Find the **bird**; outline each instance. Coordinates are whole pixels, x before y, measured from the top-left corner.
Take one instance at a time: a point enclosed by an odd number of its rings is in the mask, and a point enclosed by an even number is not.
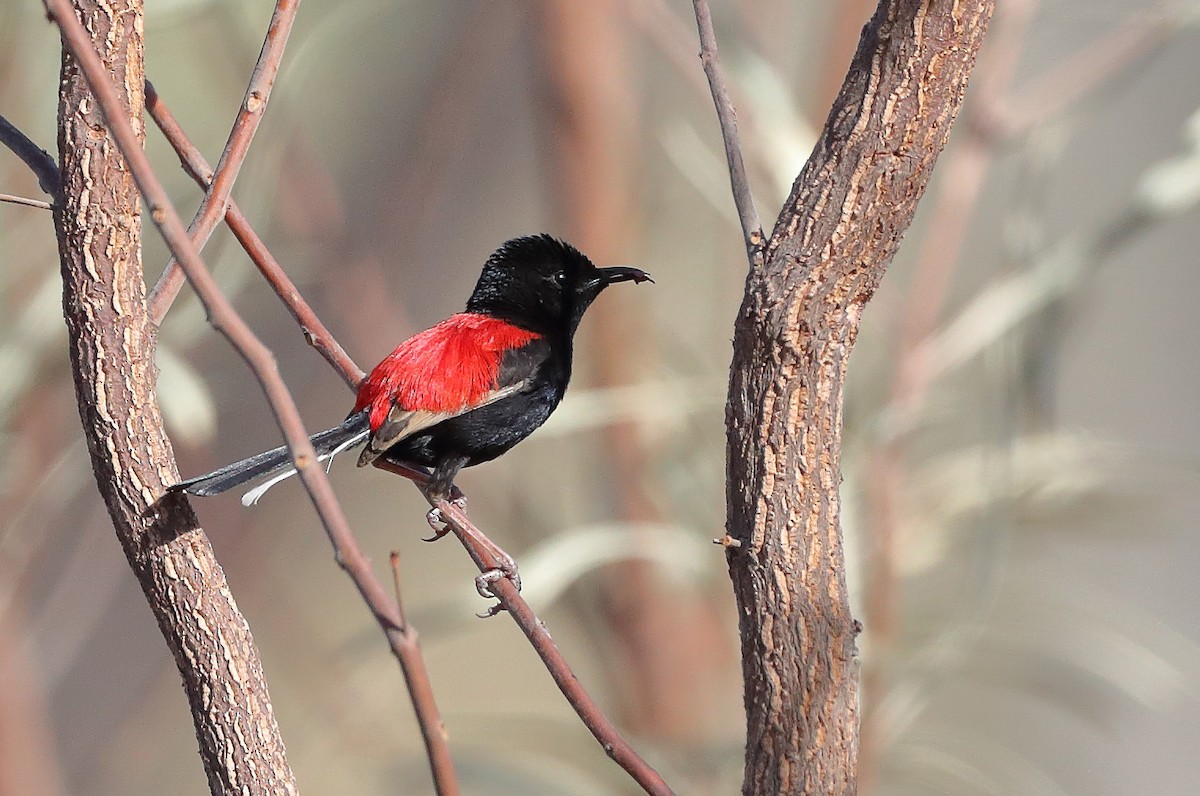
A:
[[[653,281],[647,272],[627,265],[599,268],[573,245],[544,233],[507,240],[487,260],[464,310],[400,343],[359,385],[355,403],[343,423],[309,437],[321,462],[349,449],[364,446],[357,463],[360,468],[382,458],[428,474],[427,491],[432,498],[450,497],[459,470],[498,458],[541,426],[561,402],[571,377],[574,335],[586,310],[606,287],[616,283]],[[254,505],[268,489],[296,472],[287,446],[281,446],[173,485],[169,491],[212,496],[262,478],[266,482],[242,496],[243,505]]]

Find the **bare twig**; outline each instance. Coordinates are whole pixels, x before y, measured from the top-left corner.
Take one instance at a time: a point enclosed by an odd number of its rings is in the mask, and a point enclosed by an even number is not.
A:
[[[389,556],[393,579],[400,646],[395,649],[424,741],[436,791],[439,796],[452,796],[460,792],[457,777],[449,750],[447,735],[437,705],[426,665],[421,650],[417,632],[407,620],[404,612],[401,594],[399,568],[399,553],[394,551]]]
[[[225,219],[232,232],[268,282],[299,324],[306,339],[335,369],[353,390],[365,375],[349,356],[302,297],[298,289],[249,223],[232,197],[226,208]],[[177,153],[186,172],[204,189],[208,189],[212,182],[213,172],[201,153],[191,142],[151,83],[146,81],[146,107],[152,118]]]
[[[402,620],[389,594],[372,572],[369,561],[360,549],[305,432],[297,408],[279,374],[273,355],[256,337],[221,292],[189,238],[160,181],[154,173],[136,135],[121,109],[121,102],[86,32],[67,0],[44,0],[49,15],[61,30],[65,46],[71,50],[148,205],[149,213],[202,301],[214,328],[225,336],[252,369],[285,436],[301,479],[334,548],[336,559],[351,578],[386,635],[394,655],[404,668],[407,652]]]
[[[61,176],[57,163],[49,153],[39,147],[21,131],[4,117],[0,115],[0,142],[16,154],[34,173],[38,180],[40,188],[53,198],[57,198],[61,189]]]
[[[559,651],[543,621],[539,619],[522,597],[516,586],[507,577],[492,583],[492,592],[501,606],[514,620],[528,639],[571,706],[608,755],[630,775],[646,792],[655,796],[668,796],[674,793],[659,774],[633,749],[582,686]],[[479,537],[486,538],[458,505],[442,499],[430,501],[448,524],[482,572],[496,568],[500,563],[492,558],[488,549],[477,542]]]
[[[277,0],[262,49],[237,116],[207,193],[189,228],[189,233],[201,250],[225,212],[231,191],[252,140],[264,115],[271,91],[299,5],[299,0]],[[148,306],[152,324],[159,325],[183,285],[184,277],[176,258],[172,257],[148,298]]]
[[[0,202],[9,203],[37,208],[45,210],[51,210],[52,206],[49,202],[8,194],[0,193]]]
[[[761,258],[765,242],[762,227],[753,201],[742,153],[737,129],[736,114],[727,90],[717,52],[715,36],[707,0],[693,0],[701,47],[700,56],[709,84],[721,129],[725,148],[732,190],[740,221],[749,260],[753,265]]]

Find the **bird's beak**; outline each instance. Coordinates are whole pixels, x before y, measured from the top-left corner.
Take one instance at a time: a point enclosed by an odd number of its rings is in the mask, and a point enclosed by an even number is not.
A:
[[[639,269],[627,266],[614,266],[598,269],[595,277],[585,283],[584,288],[599,291],[611,284],[626,281],[632,281],[636,283],[653,282],[649,274]]]

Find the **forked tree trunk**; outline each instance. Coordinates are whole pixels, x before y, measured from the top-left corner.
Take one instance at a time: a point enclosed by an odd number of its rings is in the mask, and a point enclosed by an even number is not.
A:
[[[728,560],[739,608],[748,732],[743,793],[751,795],[855,793],[859,720],[855,637],[859,629],[848,606],[839,515],[840,445],[844,377],[864,306],[876,289],[911,219],[955,118],[994,4],[991,0],[883,0],[861,38],[856,55],[815,150],[797,180],[774,229],[762,263],[751,268],[735,329],[728,411],[728,533],[741,547],[729,547]]]
[[[64,199],[55,213],[64,288],[64,310],[79,408],[95,477],[125,552],[177,663],[188,698],[212,794],[275,794],[296,792],[266,687],[257,650],[207,540],[190,508],[182,499],[151,505],[178,476],[155,395],[154,334],[147,320],[142,269],[140,206],[136,187],[73,58],[64,53],[59,106],[59,147]],[[135,130],[143,130],[143,25],[141,0],[77,0],[75,6],[128,105]]]

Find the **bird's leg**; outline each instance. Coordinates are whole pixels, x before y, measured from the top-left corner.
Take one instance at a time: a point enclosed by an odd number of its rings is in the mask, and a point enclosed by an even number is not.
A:
[[[466,504],[466,497],[452,482],[467,461],[466,457],[452,457],[439,462],[431,473],[426,474],[423,485],[425,491],[430,500],[446,499],[465,512]],[[434,533],[434,537],[423,540],[431,542],[444,537],[449,530],[440,510],[435,505],[426,515],[426,519]]]

